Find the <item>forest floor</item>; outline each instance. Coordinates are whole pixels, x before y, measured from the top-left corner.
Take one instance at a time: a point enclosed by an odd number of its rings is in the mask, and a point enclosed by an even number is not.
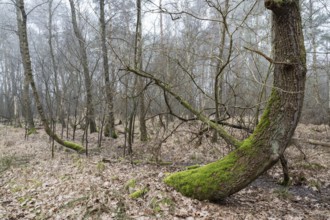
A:
[[[35,134],[29,135],[27,140],[24,139],[24,129],[0,125],[0,219],[122,219],[252,219],[330,219],[330,148],[300,143],[300,149],[291,145],[286,152],[292,180],[290,187],[284,187],[279,184],[282,177],[281,165],[275,166],[245,189],[223,201],[216,203],[201,201],[185,197],[164,184],[162,180],[167,173],[186,169],[187,165],[204,164],[222,157],[229,150],[221,141],[217,144],[211,144],[209,138],[204,137],[200,146],[190,140],[195,136],[189,135],[198,127],[187,125],[181,127],[163,143],[160,152],[158,147],[162,137],[167,137],[151,128],[154,138],[147,143],[135,142],[133,150],[135,155],[131,158],[123,156],[124,139],[122,134],[115,140],[108,138],[104,139],[101,148],[97,147],[97,134],[89,135],[90,154],[88,157],[66,150],[61,147],[56,147],[54,158],[51,157],[51,145],[46,134],[39,128]],[[305,125],[299,124],[295,136],[301,138],[309,138],[330,143],[330,127],[323,125]],[[144,190],[142,195],[137,198],[132,198],[132,194],[138,190]],[[154,161],[156,157],[163,162],[157,165]]]

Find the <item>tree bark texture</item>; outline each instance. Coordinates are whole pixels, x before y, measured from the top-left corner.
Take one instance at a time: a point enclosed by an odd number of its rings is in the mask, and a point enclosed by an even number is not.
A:
[[[31,129],[35,128],[32,111],[31,106],[31,100],[29,94],[30,94],[29,87],[30,83],[28,78],[25,75],[24,77],[23,94],[24,114],[23,114],[24,116],[27,129]],[[23,64],[23,68],[25,69],[25,66],[29,64],[25,64],[25,60],[22,60]],[[21,43],[20,48],[22,50],[23,46]],[[22,53],[22,51],[20,52]]]
[[[107,137],[111,136],[111,137],[115,138],[116,136],[114,121],[114,116],[113,93],[110,80],[109,73],[108,55],[106,43],[106,30],[105,13],[104,8],[105,4],[104,0],[100,0],[100,25],[101,39],[101,43],[103,62],[103,67],[105,83],[106,97],[107,111],[106,125],[104,135]]]
[[[35,127],[31,107],[31,100],[29,96],[29,91],[30,81],[26,74],[24,74],[23,95],[23,101],[24,109],[23,107],[24,112],[24,116],[27,129],[31,129]],[[17,21],[18,29],[18,34],[20,42],[20,51],[22,56],[22,60],[24,71],[26,71],[29,65],[32,65],[28,62],[30,62],[30,60],[26,58],[27,54],[26,55],[24,49],[26,46],[25,44],[24,46],[26,35],[22,29],[27,24],[24,24],[24,18],[22,14],[21,15],[20,10],[16,10]],[[20,7],[21,1],[17,1],[17,7]]]
[[[34,81],[33,76],[31,61],[29,50],[28,42],[27,29],[27,15],[25,11],[24,4],[24,0],[16,0],[17,19],[17,23],[19,36],[21,54],[23,62],[24,70],[24,74],[26,78],[30,83],[37,108],[39,114],[44,127],[45,132],[58,143],[66,147],[74,150],[80,152],[84,152],[84,148],[78,144],[67,141],[61,139],[53,132],[49,126],[47,119],[44,113],[43,107]]]
[[[81,32],[78,27],[77,19],[76,14],[75,5],[73,0],[69,0],[70,4],[72,20],[72,23],[75,35],[79,43],[79,47],[81,58],[80,57],[80,62],[83,68],[84,79],[85,83],[86,91],[86,99],[87,103],[86,104],[87,110],[86,121],[87,126],[89,125],[91,133],[96,132],[97,132],[97,130],[95,120],[93,103],[92,92],[92,83],[88,65],[88,59],[86,49],[86,42],[81,33]]]
[[[226,39],[226,29],[227,15],[229,8],[229,0],[225,0],[225,7],[224,12],[220,13],[219,11],[220,17],[221,15],[223,19],[223,23],[220,24],[219,35],[220,35],[219,50],[218,58],[217,62],[216,75],[214,85],[215,110],[215,121],[220,121],[221,115],[222,117],[220,110],[220,105],[223,104],[223,92],[224,70],[223,65],[224,67],[224,55],[223,57],[225,47]],[[218,139],[218,134],[216,130],[214,130],[212,141],[214,143],[216,143]],[[228,55],[229,57],[227,58],[230,58],[230,54]]]
[[[136,0],[137,10],[137,17],[135,41],[135,69],[142,70],[142,62],[143,64],[142,55],[142,20],[141,9],[142,11],[141,4],[141,0]],[[147,141],[147,132],[145,116],[146,113],[145,102],[144,83],[143,79],[139,76],[137,83],[138,87],[138,91],[140,91],[139,100],[139,112],[140,134],[140,140],[143,141]]]
[[[199,168],[175,173],[165,178],[165,182],[179,191],[184,195],[202,200],[215,200],[222,199],[243,189],[259,176],[274,165],[279,159],[290,142],[300,117],[303,103],[306,75],[306,58],[300,13],[299,0],[265,0],[265,4],[266,8],[272,11],[273,33],[273,41],[274,59],[277,63],[274,70],[274,79],[272,92],[262,117],[253,134],[248,138],[240,143],[240,147],[222,159]]]

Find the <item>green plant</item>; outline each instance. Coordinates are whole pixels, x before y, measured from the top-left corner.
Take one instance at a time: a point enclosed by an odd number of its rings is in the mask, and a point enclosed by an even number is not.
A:
[[[19,192],[27,188],[23,187],[25,186],[19,185],[15,185],[11,188],[11,192],[16,193],[14,192]]]
[[[96,167],[98,171],[99,173],[100,171],[100,173],[104,171],[106,167],[105,163],[101,161],[99,161],[96,166]]]
[[[160,213],[162,210],[162,206],[166,206],[170,208],[168,209],[174,209],[174,206],[175,204],[172,199],[166,197],[162,198],[153,197],[150,203],[150,207],[152,208],[155,213]]]
[[[10,168],[13,163],[13,157],[9,156],[5,156],[5,157],[0,158],[0,173],[1,173],[5,171]]]
[[[125,190],[129,191],[134,188],[135,188],[136,184],[136,179],[129,179],[131,180],[127,181],[124,187]]]
[[[24,197],[20,197],[17,199],[21,206],[26,206],[28,202],[30,202],[32,199],[32,197],[28,196],[22,196]]]
[[[59,209],[68,208],[72,208],[76,206],[76,205],[80,203],[88,200],[90,198],[87,196],[81,196],[83,197],[76,198],[69,201],[64,204],[62,204],[59,208]]]
[[[279,189],[274,190],[274,194],[276,194],[278,198],[285,199],[290,199],[292,198],[292,194],[289,191],[287,187],[280,187],[282,188],[277,188]]]
[[[302,163],[304,164],[300,164],[300,167],[304,169],[311,170],[317,170],[324,169],[325,167],[318,163]]]
[[[149,191],[149,188],[148,187],[144,187],[143,189],[136,190],[136,191],[130,194],[130,198],[135,199],[142,197]]]
[[[117,139],[118,138],[118,134],[115,132],[113,132],[111,136],[113,139]]]
[[[321,190],[321,184],[318,180],[314,179],[313,179],[309,181],[308,184],[310,187],[318,189],[316,190],[319,191]]]
[[[37,132],[36,128],[30,128],[29,130],[28,128],[27,134],[28,136],[33,134],[37,134]]]
[[[115,212],[115,219],[122,220],[127,219],[131,219],[127,216],[126,211],[126,207],[125,203],[121,200],[117,203],[117,206]]]

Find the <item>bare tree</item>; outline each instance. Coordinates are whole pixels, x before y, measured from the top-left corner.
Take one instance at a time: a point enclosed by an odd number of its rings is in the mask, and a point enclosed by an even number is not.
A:
[[[230,39],[230,50],[228,56],[228,60],[227,58],[225,62],[224,56],[224,52],[226,40],[226,34],[228,31],[227,17],[229,8],[229,0],[226,0],[225,3],[224,10],[220,7],[221,6],[217,7],[214,5],[212,5],[213,8],[214,6],[217,10],[222,19],[222,24],[221,22],[219,31],[220,35],[219,48],[219,53],[217,58],[216,73],[215,79],[214,82],[214,88],[215,110],[215,118],[216,122],[219,122],[221,118],[220,106],[223,104],[223,96],[224,72],[225,68],[229,63],[231,55],[232,45],[232,39]],[[217,133],[215,130],[212,139],[213,142],[217,142]],[[232,38],[232,36],[229,37]]]
[[[79,44],[80,57],[80,61],[81,65],[83,68],[84,79],[86,90],[86,105],[87,109],[86,116],[86,125],[90,127],[90,132],[92,133],[97,131],[95,120],[92,93],[92,81],[89,69],[88,63],[88,59],[86,49],[86,42],[78,26],[76,12],[74,1],[75,0],[69,0],[70,4],[71,14],[71,18],[74,32]]]
[[[54,12],[53,5],[53,0],[49,0],[48,11],[48,41],[49,51],[51,59],[52,68],[54,77],[54,81],[56,101],[56,106],[57,110],[56,113],[59,114],[59,121],[61,122],[62,128],[61,137],[63,137],[63,131],[66,125],[65,120],[64,105],[63,107],[64,97],[64,92],[60,89],[59,82],[58,65],[56,61],[55,56],[53,44],[53,16]],[[59,5],[60,4],[56,5],[55,9],[59,6]]]
[[[16,8],[18,33],[19,37],[20,47],[24,70],[24,74],[30,84],[36,104],[42,123],[47,134],[57,142],[62,145],[71,149],[75,150],[79,152],[84,152],[84,148],[78,144],[67,141],[61,139],[53,132],[48,123],[46,116],[45,116],[43,108],[40,97],[38,93],[36,85],[33,78],[32,66],[31,61],[29,49],[27,30],[27,14],[25,10],[24,4],[24,0],[16,0],[15,4]]]
[[[105,4],[104,0],[100,0],[100,25],[101,43],[103,62],[103,68],[105,84],[106,95],[107,111],[108,111],[107,115],[105,133],[104,131],[105,136],[117,137],[116,136],[116,135],[114,123],[115,119],[114,118],[114,110],[113,99],[114,95],[113,91],[112,84],[110,81],[109,72],[109,63],[106,38],[106,29],[105,12],[104,8]]]
[[[135,69],[140,70],[142,70],[143,66],[142,53],[142,17],[141,13],[142,11],[141,4],[141,0],[136,0],[137,14],[136,28],[135,39],[135,44],[134,63]],[[147,132],[145,116],[146,114],[145,100],[144,83],[143,78],[139,77],[137,82],[138,86],[138,89],[140,93],[139,96],[139,113],[140,133],[140,137],[141,141],[146,141],[147,139]]]

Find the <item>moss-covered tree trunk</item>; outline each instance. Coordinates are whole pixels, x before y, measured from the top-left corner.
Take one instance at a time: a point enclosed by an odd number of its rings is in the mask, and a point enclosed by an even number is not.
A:
[[[39,114],[44,128],[46,133],[58,143],[66,147],[79,152],[84,152],[84,148],[80,145],[72,142],[62,140],[52,131],[49,125],[46,117],[44,113],[43,107],[33,78],[32,68],[30,55],[29,51],[27,31],[27,16],[24,5],[24,0],[16,0],[17,24],[18,28],[18,32],[20,44],[20,48],[23,64],[24,70],[24,74],[30,85],[32,89],[37,108]]]
[[[265,0],[265,7],[273,12],[273,39],[274,61],[275,66],[274,73],[274,80],[272,93],[262,117],[260,121],[252,135],[241,143],[239,148],[220,160],[199,168],[172,174],[165,179],[165,183],[173,187],[184,195],[203,200],[205,199],[212,200],[222,199],[241,190],[276,163],[288,145],[292,137],[300,116],[303,103],[306,73],[306,58],[300,13],[299,0]]]

